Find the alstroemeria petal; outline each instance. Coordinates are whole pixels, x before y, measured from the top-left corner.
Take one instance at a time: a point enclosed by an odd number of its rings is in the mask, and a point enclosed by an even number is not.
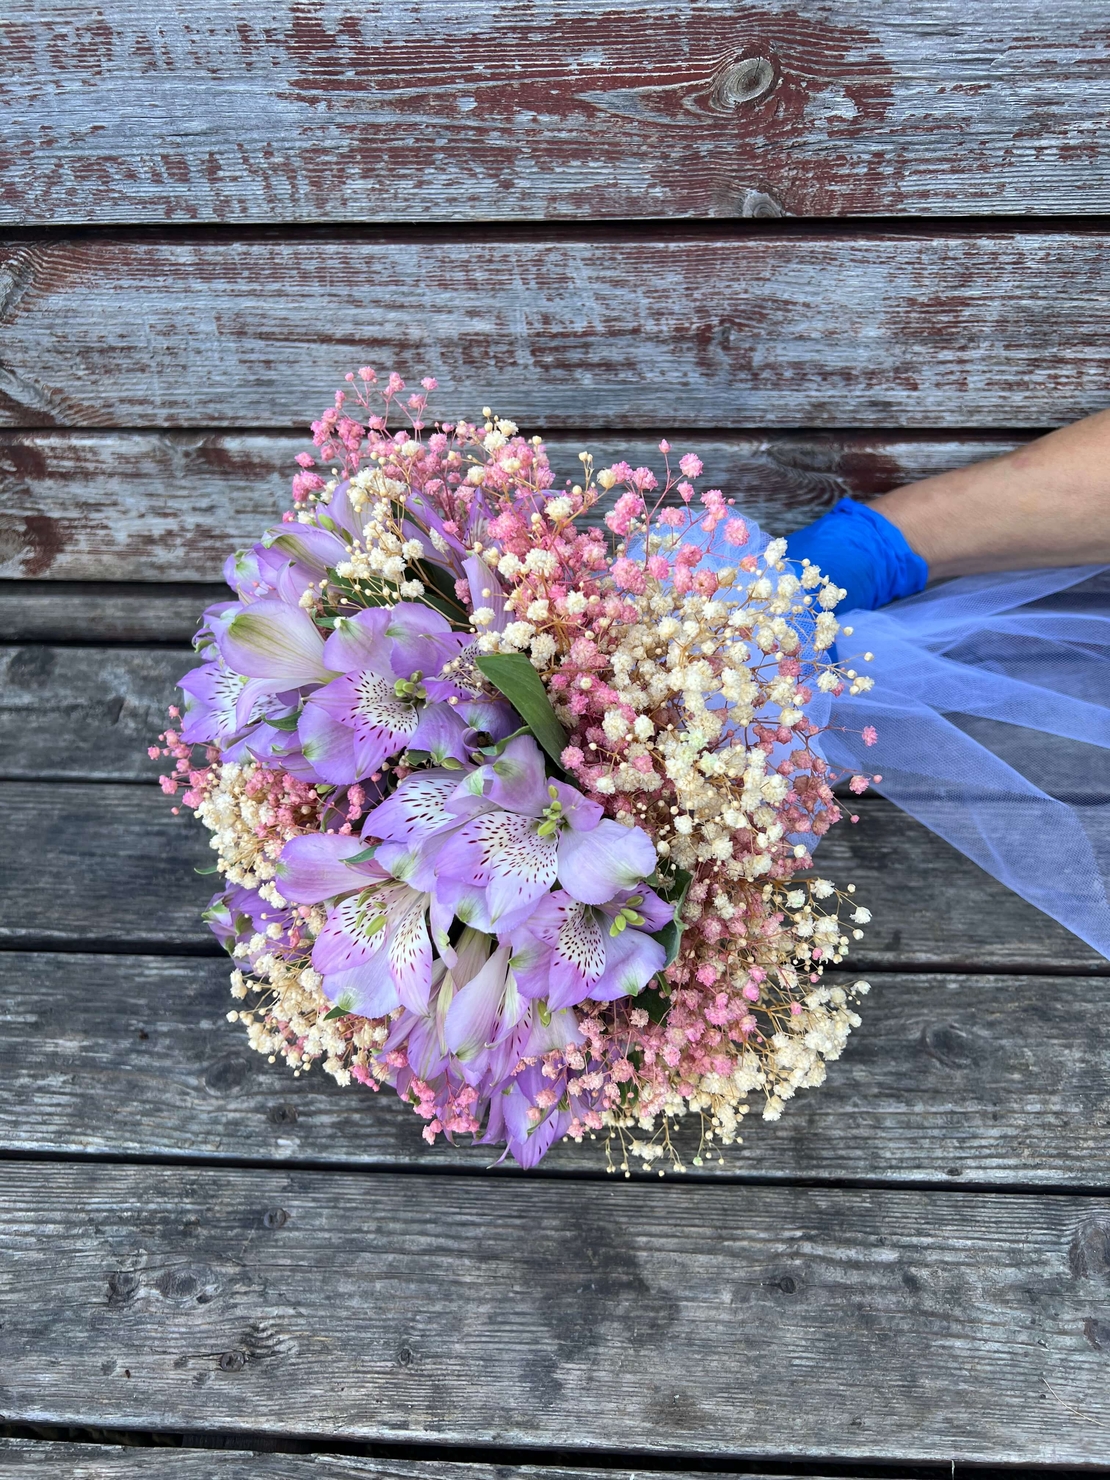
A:
[[[390,646],[384,635],[389,619],[387,608],[375,607],[363,610],[351,616],[337,616],[334,629],[325,642],[324,652],[325,660],[334,671],[344,673],[367,666],[377,666],[383,674],[390,671],[389,660]]]
[[[557,1138],[567,1130],[572,1118],[569,1112],[553,1108],[540,1123],[530,1129],[525,1139],[521,1142],[513,1141],[511,1148],[514,1156],[524,1171],[536,1166]]]
[[[417,1078],[427,1080],[441,1073],[446,1066],[447,1054],[438,1023],[433,1015],[418,1015],[405,1037],[406,1054],[410,1068]]]
[[[604,815],[601,804],[585,796],[575,788],[559,781],[550,781],[548,785],[554,789],[563,809],[562,814],[570,828],[575,831],[591,831],[596,828]]]
[[[499,579],[490,567],[479,556],[470,556],[462,562],[470,590],[472,609],[489,608],[494,613],[492,622],[483,630],[493,632],[502,632],[506,626],[505,595]]]
[[[331,911],[327,921],[317,937],[312,951],[312,965],[323,975],[348,970],[379,956],[386,941],[389,899],[383,888],[368,898],[356,894],[340,901]]]
[[[570,1009],[560,1009],[551,1013],[549,1022],[544,1025],[538,1013],[534,1010],[528,1035],[520,1045],[520,1057],[540,1057],[548,1052],[559,1051],[571,1045],[578,1045],[584,1042],[584,1037],[578,1027],[576,1017]]]
[[[480,768],[483,795],[496,806],[537,818],[551,802],[543,754],[530,735],[522,735],[509,741],[498,758]]]
[[[363,836],[377,837],[386,840],[411,843],[458,825],[460,818],[447,810],[446,803],[459,785],[458,773],[418,773],[405,779],[393,794],[370,812],[363,826]]]
[[[431,896],[430,916],[433,934],[442,953],[445,949],[440,942],[445,938],[454,918],[477,931],[492,933],[493,927],[484,889],[461,881],[447,878],[439,874],[430,888]],[[437,845],[433,841],[428,847],[433,851]]]
[[[553,1008],[571,1007],[592,994],[594,985],[604,974],[607,958],[607,943],[606,934],[592,909],[575,902],[569,902],[563,908],[563,917],[556,939],[550,970],[549,1006]]]
[[[349,1011],[368,1017],[384,1017],[401,1005],[395,984],[379,960],[371,960],[344,971],[331,973],[324,977],[323,990],[325,995],[334,1005],[346,1007]]]
[[[427,1010],[431,986],[432,950],[426,922],[426,896],[420,895],[396,921],[391,920],[388,930],[387,954],[390,968],[401,1002],[415,1011],[423,1013]]]
[[[418,671],[425,675],[438,675],[455,642],[451,642],[445,650],[441,639],[455,637],[448,620],[431,608],[418,603],[401,602],[387,609],[389,619],[385,634],[391,641],[393,671],[398,677],[407,678]]]
[[[338,785],[346,785],[363,778],[368,772],[359,773],[356,759],[354,731],[328,714],[321,706],[306,704],[299,717],[297,734],[302,752],[320,779]]]
[[[234,615],[222,622],[215,635],[223,659],[230,668],[248,677],[273,679],[285,687],[296,687],[307,683],[326,682],[333,677],[323,658],[324,641],[308,614],[299,608],[274,599],[264,598],[238,610]]]
[[[318,579],[331,567],[348,558],[349,553],[343,541],[330,532],[315,526],[294,523],[279,525],[267,531],[264,540],[266,546],[277,550],[305,571],[305,580]]]
[[[620,890],[632,888],[635,884],[652,873],[656,865],[656,851],[646,832],[638,827],[628,828],[606,817],[594,829],[586,832],[564,831],[559,840],[559,881],[566,891],[581,902],[598,905],[606,903]]]
[[[595,1001],[610,1001],[621,997],[637,995],[665,965],[666,953],[661,944],[639,930],[628,928],[615,937],[608,938],[605,973],[588,994]]]
[[[445,842],[440,860],[440,874],[486,887],[491,919],[496,925],[499,918],[540,897],[554,883],[557,864],[555,839],[539,837],[534,820],[502,810],[473,818]]]
[[[641,902],[632,907],[643,917],[644,923],[640,928],[649,933],[659,931],[674,919],[674,906],[664,900],[646,885],[640,884],[623,896],[618,895],[614,902],[618,906],[624,904],[629,896],[638,897]]]
[[[366,849],[358,837],[324,833],[309,833],[291,839],[285,843],[276,865],[279,892],[287,899],[300,904],[313,904],[366,887],[369,878],[383,878],[383,871],[371,859],[352,866],[344,860]]]
[[[491,935],[474,928],[468,927],[463,930],[455,947],[448,946],[442,953],[450,968],[451,985],[453,990],[458,990],[478,974],[488,959],[496,943]]]
[[[487,737],[488,742],[496,743],[513,733],[520,726],[519,718],[508,704],[501,700],[480,698],[462,700],[456,708],[468,728],[467,743],[476,742],[479,735]]]
[[[426,704],[419,714],[418,723],[408,742],[409,750],[428,752],[434,762],[440,765],[448,757],[464,762],[469,758],[464,741],[467,726],[455,708],[446,702]]]
[[[419,892],[427,892],[435,881],[434,854],[426,854],[420,846],[393,842],[385,842],[378,845],[374,860],[392,877]]]
[[[490,1044],[494,1036],[505,991],[509,947],[498,948],[471,980],[461,987],[452,1001],[446,1017],[445,1036],[447,1046],[461,1059],[471,1058]]]

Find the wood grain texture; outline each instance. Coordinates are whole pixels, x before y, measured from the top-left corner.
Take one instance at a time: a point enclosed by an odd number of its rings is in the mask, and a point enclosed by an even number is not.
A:
[[[57,784],[0,782],[0,808],[5,819],[7,844],[0,865],[0,944],[29,949],[207,949],[214,940],[198,916],[212,892],[213,880],[192,872],[214,861],[204,829],[188,815],[171,816],[171,802],[154,787],[73,782]],[[840,824],[821,842],[820,871],[842,884],[853,882],[875,919],[852,956],[852,970],[912,968],[1107,972],[1106,959],[993,880],[949,846],[880,798],[866,797],[857,805],[860,825]],[[72,883],[61,906],[54,885],[61,877]]]
[[[1049,14],[1032,0],[983,0],[971,10],[946,0],[859,0],[848,10],[820,3],[669,0],[663,7],[542,0],[506,8],[431,0],[374,7],[272,0],[232,12],[212,0],[190,6],[122,0],[95,14],[73,0],[42,9],[31,0],[8,0],[3,28],[5,88],[0,189],[1,219],[18,222],[410,220],[414,211],[429,219],[547,218],[1105,211],[1110,203],[1101,124],[1110,101],[1105,28],[1089,2],[1058,0]]]
[[[310,444],[307,435],[220,433],[145,433],[42,430],[0,433],[0,467],[8,508],[0,513],[0,576],[15,579],[136,582],[211,582],[220,580],[228,552],[255,541],[288,505],[293,458]],[[1014,449],[1014,439],[773,434],[764,436],[696,438],[709,483],[727,489],[750,515],[775,532],[789,532],[818,517],[845,494],[868,498],[903,484]],[[562,477],[579,473],[578,452],[589,447],[599,468],[620,458],[663,470],[657,440],[583,434],[579,440],[556,436],[547,440],[553,467]]]
[[[0,426],[303,427],[329,402],[343,372],[365,363],[439,377],[441,414],[472,413],[486,403],[525,426],[559,428],[1044,427],[1104,407],[1110,373],[1110,297],[1097,289],[1110,272],[1110,240],[1096,234],[823,236],[668,232],[665,238],[594,229],[588,238],[454,234],[452,238],[322,234],[178,236],[136,233],[24,239],[0,246]]]
[[[548,1446],[648,1454],[956,1460],[1069,1464],[1104,1460],[1110,1320],[1110,1200],[700,1185],[481,1180],[475,1178],[12,1163],[0,1212],[1,1406],[11,1421],[221,1430],[244,1428],[309,1437]]]
[[[167,705],[182,700],[175,683],[197,660],[191,652],[169,649],[58,647],[36,644],[16,647],[0,647],[0,779],[38,778],[152,780],[168,767],[165,760],[150,760],[146,750],[168,723]]]
[[[136,1448],[113,1445],[0,1439],[0,1480],[37,1473],[65,1476],[65,1480],[153,1480],[281,1480],[635,1480],[636,1471],[503,1463],[492,1465],[430,1460],[373,1459],[322,1453],[300,1455],[207,1449]],[[675,1480],[691,1480],[708,1472],[666,1472]],[[745,1468],[745,1480],[772,1480]],[[777,1471],[773,1480],[803,1480]],[[821,1480],[810,1471],[804,1480]]]
[[[153,643],[186,646],[192,641],[201,611],[214,601],[226,599],[228,592],[226,586],[176,583],[130,584],[108,581],[44,581],[40,580],[0,580],[0,629],[10,642]]]
[[[1,1151],[312,1163],[323,1166],[480,1172],[491,1164],[489,1148],[425,1144],[417,1118],[390,1092],[341,1087],[317,1068],[299,1078],[248,1049],[242,1028],[226,1021],[230,998],[226,962],[193,959],[0,952],[0,1147]],[[1104,1032],[1106,979],[877,974],[862,1008],[863,1023],[818,1093],[800,1093],[777,1124],[762,1122],[756,1104],[742,1144],[693,1168],[699,1138],[694,1126],[676,1136],[694,1179],[742,1176],[769,1181],[939,1183],[1053,1189],[1110,1189],[1110,1052]],[[543,1174],[598,1175],[605,1167],[604,1147],[590,1142],[554,1146],[540,1166]],[[1014,1027],[1036,1022],[1035,1040]]]

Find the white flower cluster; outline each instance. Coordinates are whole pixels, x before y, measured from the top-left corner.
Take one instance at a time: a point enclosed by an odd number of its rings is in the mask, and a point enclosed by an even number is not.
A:
[[[273,890],[276,861],[284,844],[284,838],[269,833],[259,837],[259,829],[271,829],[276,821],[271,803],[266,799],[256,799],[248,794],[248,783],[260,768],[256,762],[240,763],[224,761],[215,770],[215,783],[208,787],[194,815],[211,831],[209,846],[218,853],[217,867],[228,883],[256,889],[275,904],[283,903]]]

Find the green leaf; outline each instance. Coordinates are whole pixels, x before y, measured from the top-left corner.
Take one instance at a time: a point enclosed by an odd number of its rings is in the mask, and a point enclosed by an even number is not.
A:
[[[354,1010],[354,998],[350,992],[344,992],[340,996],[331,1010],[324,1016],[323,1021],[333,1020],[349,1014]]]
[[[566,736],[556,716],[539,675],[527,657],[522,654],[491,654],[479,655],[475,661],[480,671],[509,701],[521,716],[535,738],[557,766],[561,766],[561,755],[567,744]]]
[[[296,731],[301,713],[299,713],[275,719],[269,719],[264,722],[271,726],[279,731],[290,732]]]
[[[203,876],[215,875],[218,871],[218,865],[201,868],[194,868],[194,873]]]
[[[409,567],[407,574],[422,581],[425,587],[424,601],[445,616],[460,630],[468,630],[465,610],[455,590],[455,578],[452,573],[431,559],[421,561],[418,568]]]
[[[692,874],[678,867],[669,888],[659,890],[661,896],[674,907],[674,918],[658,932],[654,932],[652,937],[664,947],[666,954],[664,969],[675,961],[678,955],[684,925],[681,914],[692,880]]]
[[[670,1007],[670,997],[662,994],[659,989],[649,985],[636,999],[636,1005],[647,1012],[652,1022],[659,1023],[665,1019]]]
[[[352,865],[369,860],[374,856],[378,845],[374,844],[352,855],[345,857],[342,861],[347,865]]]

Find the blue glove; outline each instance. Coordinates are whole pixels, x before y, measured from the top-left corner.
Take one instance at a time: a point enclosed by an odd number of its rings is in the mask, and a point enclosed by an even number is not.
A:
[[[799,564],[806,557],[849,594],[839,607],[842,614],[854,609],[871,610],[922,591],[928,580],[928,564],[912,550],[901,531],[878,511],[845,497],[824,517],[788,537],[787,559]]]

